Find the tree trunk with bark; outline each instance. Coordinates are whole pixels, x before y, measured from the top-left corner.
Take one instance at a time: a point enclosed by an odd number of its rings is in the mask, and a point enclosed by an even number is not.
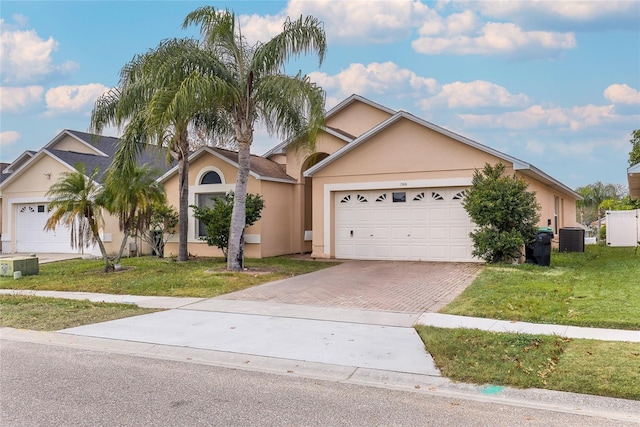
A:
[[[176,149],[177,153],[179,182],[179,221],[178,226],[179,240],[178,257],[177,261],[188,261],[188,248],[187,244],[188,236],[188,169],[188,144],[186,130],[180,133]]]
[[[249,137],[243,132],[243,140],[239,141],[238,162],[239,166],[236,180],[233,211],[231,221],[228,254],[227,269],[233,271],[239,271],[243,269],[243,234],[246,223],[245,222],[246,199],[248,178],[250,170],[250,149],[252,136],[249,130]]]

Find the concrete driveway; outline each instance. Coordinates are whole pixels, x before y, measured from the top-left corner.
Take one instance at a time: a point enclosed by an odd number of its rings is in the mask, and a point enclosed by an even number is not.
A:
[[[258,286],[218,297],[217,299],[255,301],[264,301],[291,304],[398,312],[435,312],[455,298],[459,294],[471,283],[483,267],[483,264],[467,263],[401,262],[388,261],[347,261],[340,265],[311,273]]]

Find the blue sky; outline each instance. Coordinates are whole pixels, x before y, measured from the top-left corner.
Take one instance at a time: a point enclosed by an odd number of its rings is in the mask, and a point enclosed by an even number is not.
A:
[[[631,131],[640,128],[640,1],[407,1],[237,1],[233,2],[163,1],[0,1],[0,162],[11,162],[26,150],[38,150],[64,128],[86,131],[95,98],[118,83],[119,69],[134,56],[156,46],[163,38],[198,37],[195,29],[183,30],[180,25],[186,14],[203,4],[232,9],[240,16],[243,32],[251,41],[266,40],[278,32],[286,16],[314,15],[324,22],[328,43],[327,57],[320,68],[315,57],[304,58],[288,64],[287,71],[292,74],[301,70],[326,89],[328,109],[354,92],[390,108],[405,110],[445,128],[530,163],[573,188],[598,181],[625,184]],[[260,155],[277,143],[259,128],[252,151]],[[109,135],[117,135],[117,129],[109,129]]]

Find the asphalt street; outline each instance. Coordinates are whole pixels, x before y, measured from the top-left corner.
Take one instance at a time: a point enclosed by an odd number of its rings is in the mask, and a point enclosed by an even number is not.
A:
[[[279,375],[240,369],[155,359],[53,345],[1,340],[0,397],[0,426],[289,426],[579,426],[584,427],[638,425],[630,422],[543,409],[430,395],[428,390],[405,391],[300,377],[293,374]]]

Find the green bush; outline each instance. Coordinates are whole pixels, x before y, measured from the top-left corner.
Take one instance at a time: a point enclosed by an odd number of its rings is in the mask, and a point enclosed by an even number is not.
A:
[[[539,220],[539,206],[536,200],[534,192],[527,191],[528,186],[524,179],[515,175],[509,176],[504,175],[505,167],[502,163],[492,166],[487,163],[482,171],[476,170],[473,177],[472,186],[465,194],[463,205],[478,228],[470,234],[474,244],[473,255],[490,263],[503,262],[510,262],[517,259],[521,256],[523,246],[534,241]]]
[[[227,257],[229,234],[234,201],[234,193],[230,192],[223,196],[215,199],[213,208],[206,207],[190,206],[194,211],[194,217],[205,224],[206,236],[199,239],[206,241],[209,246],[215,246],[221,249],[226,259]],[[246,227],[251,226],[261,218],[261,212],[264,207],[264,201],[259,194],[247,194],[246,203],[246,210],[245,221]]]

